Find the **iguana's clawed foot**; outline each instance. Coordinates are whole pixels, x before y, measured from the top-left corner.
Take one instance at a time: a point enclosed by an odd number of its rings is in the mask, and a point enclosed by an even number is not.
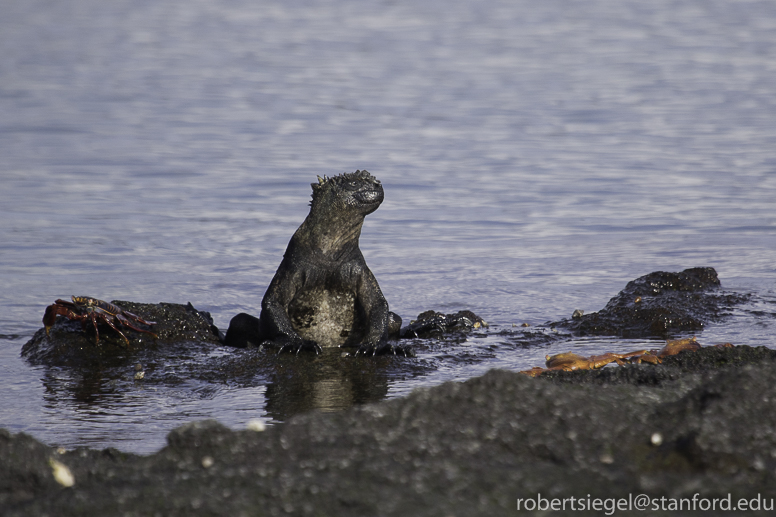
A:
[[[378,345],[362,345],[351,355],[356,356],[370,356],[393,355],[405,357],[416,357],[414,350],[410,347],[386,343]],[[322,349],[318,344],[309,340],[288,342],[279,347],[277,353],[290,353],[294,354],[307,353],[322,354]],[[269,341],[264,343],[268,345]]]
[[[369,356],[392,355],[407,357],[417,357],[413,349],[409,347],[400,345],[394,345],[389,343],[385,343],[380,345],[361,345],[353,355],[356,356]]]
[[[278,354],[285,353],[299,354],[301,352],[311,352],[319,355],[322,351],[321,347],[315,342],[307,340],[289,342],[281,346],[278,350]]]

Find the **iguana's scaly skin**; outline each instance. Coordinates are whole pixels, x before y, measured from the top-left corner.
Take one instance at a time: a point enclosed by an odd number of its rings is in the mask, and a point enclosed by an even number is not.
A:
[[[355,347],[357,355],[390,354],[413,355],[409,349],[388,343],[388,339],[397,336],[402,320],[391,312],[374,276],[368,267],[359,248],[359,239],[365,216],[375,211],[383,201],[384,195],[381,183],[366,171],[358,171],[329,178],[320,178],[314,185],[310,213],[291,239],[280,265],[263,298],[260,319],[242,312],[232,319],[226,337],[226,344],[239,347],[264,345],[295,353],[304,350],[320,352],[321,347]]]

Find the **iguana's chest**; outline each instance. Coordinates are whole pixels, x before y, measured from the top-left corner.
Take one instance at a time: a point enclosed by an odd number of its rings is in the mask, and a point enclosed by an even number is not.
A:
[[[323,347],[334,347],[343,345],[352,335],[357,318],[355,307],[356,298],[353,290],[339,288],[335,286],[315,285],[300,289],[292,300],[288,307],[288,314],[295,331],[303,338],[314,341]]]
[[[357,330],[363,326],[357,310],[357,293],[360,276],[363,272],[363,267],[356,259],[337,264],[327,263],[306,264],[302,274],[297,277],[297,287],[296,292],[287,308],[288,314],[294,329],[302,338],[314,341],[323,347],[334,347],[343,345],[349,340],[357,339],[361,334]]]

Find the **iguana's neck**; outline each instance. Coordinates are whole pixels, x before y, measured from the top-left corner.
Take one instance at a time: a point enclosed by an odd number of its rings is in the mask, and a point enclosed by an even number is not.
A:
[[[317,210],[313,208],[295,234],[297,241],[311,250],[318,252],[331,259],[337,259],[349,253],[359,246],[359,239],[364,220],[364,216],[348,210],[341,212],[335,210]]]

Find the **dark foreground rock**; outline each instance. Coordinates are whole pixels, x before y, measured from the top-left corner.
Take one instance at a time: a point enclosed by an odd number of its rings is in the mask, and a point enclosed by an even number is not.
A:
[[[580,315],[551,324],[571,331],[577,335],[607,335],[627,338],[666,337],[682,332],[701,331],[707,322],[719,319],[733,306],[745,300],[741,295],[717,292],[720,284],[716,271],[709,267],[697,267],[678,272],[654,272],[632,281],[601,310],[594,313]]]
[[[617,498],[647,494],[669,511],[672,498],[725,498],[731,493],[732,500],[761,498],[761,510],[772,508],[776,481],[776,366],[766,352],[748,356],[758,364],[744,364],[747,350],[715,349],[695,366],[680,354],[673,365],[648,367],[684,373],[655,384],[628,381],[603,385],[559,383],[496,369],[479,378],[414,391],[409,396],[336,413],[308,413],[261,432],[229,429],[214,421],[196,422],[171,431],[165,449],[145,457],[108,450],[77,450],[60,453],[23,434],[0,433],[0,507],[7,516],[45,515],[401,515],[426,516],[516,515],[517,499]],[[52,459],[69,468],[75,483],[67,489],[53,478]],[[622,511],[617,514],[669,514],[660,510],[643,513]]]

